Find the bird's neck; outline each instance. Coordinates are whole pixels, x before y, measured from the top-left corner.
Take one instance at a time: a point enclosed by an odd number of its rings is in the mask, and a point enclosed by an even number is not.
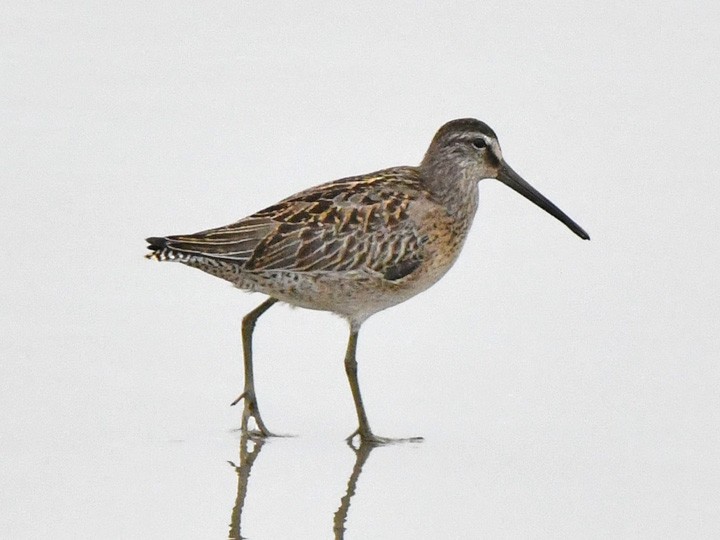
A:
[[[458,184],[455,189],[446,190],[443,200],[449,215],[453,216],[462,230],[462,235],[466,234],[472,223],[478,207],[479,199],[479,193],[477,180]]]
[[[468,216],[471,222],[478,205],[478,180],[469,176],[467,169],[459,168],[454,170],[446,165],[440,170],[436,170],[432,167],[420,167],[427,190],[440,202],[446,207],[450,215],[459,216]]]

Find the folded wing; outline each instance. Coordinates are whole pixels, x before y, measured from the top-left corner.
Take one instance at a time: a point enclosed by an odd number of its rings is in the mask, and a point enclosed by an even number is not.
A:
[[[419,233],[410,210],[414,202],[425,193],[415,169],[399,168],[379,172],[372,175],[343,179],[306,190],[230,225],[193,234],[148,239],[152,258],[186,261],[194,257],[215,259],[235,264],[244,272],[282,271],[297,272],[333,272],[364,271],[379,272],[390,280],[402,279],[420,265],[425,238]]]

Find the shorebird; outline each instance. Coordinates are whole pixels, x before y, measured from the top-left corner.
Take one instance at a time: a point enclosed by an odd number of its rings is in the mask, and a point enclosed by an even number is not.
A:
[[[377,444],[391,441],[373,434],[364,408],[357,376],[356,347],[361,326],[370,316],[413,297],[436,283],[454,264],[464,244],[478,205],[478,184],[481,179],[496,178],[555,217],[581,238],[588,240],[590,235],[522,178],[505,162],[495,131],[477,119],[459,119],[448,122],[438,130],[419,166],[401,166],[325,183],[300,192],[232,224],[192,234],[147,238],[150,259],[179,262],[224,279],[243,290],[266,294],[270,297],[243,318],[242,331],[245,382],[243,392],[232,404],[245,400],[241,428],[247,433],[249,419],[254,419],[257,436],[272,436],[260,414],[254,383],[252,356],[252,335],[257,319],[278,301],[300,307],[332,312],[348,320],[350,332],[344,362],[358,420],[358,428],[347,438]]]

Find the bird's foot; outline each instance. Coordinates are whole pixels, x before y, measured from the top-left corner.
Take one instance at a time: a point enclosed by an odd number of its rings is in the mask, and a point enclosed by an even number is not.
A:
[[[367,444],[373,446],[378,446],[411,442],[412,443],[422,442],[424,437],[394,438],[381,437],[374,434],[368,429],[357,428],[350,436],[346,438],[346,442],[352,447],[355,448],[354,444],[356,439],[358,440],[360,445]]]
[[[257,400],[252,389],[246,390],[231,403],[231,407],[237,405],[240,401],[244,401],[243,411],[241,425],[241,431],[252,438],[262,438],[275,437],[280,436],[273,433],[268,429],[263,421],[259,411]],[[249,428],[251,418],[254,422],[256,428]]]

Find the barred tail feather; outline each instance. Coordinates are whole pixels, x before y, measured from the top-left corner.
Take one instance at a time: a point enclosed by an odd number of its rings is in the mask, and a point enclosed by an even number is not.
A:
[[[147,249],[152,251],[144,256],[148,259],[160,261],[174,260],[177,259],[177,254],[167,247],[168,239],[163,237],[151,237],[146,239],[148,243]]]

